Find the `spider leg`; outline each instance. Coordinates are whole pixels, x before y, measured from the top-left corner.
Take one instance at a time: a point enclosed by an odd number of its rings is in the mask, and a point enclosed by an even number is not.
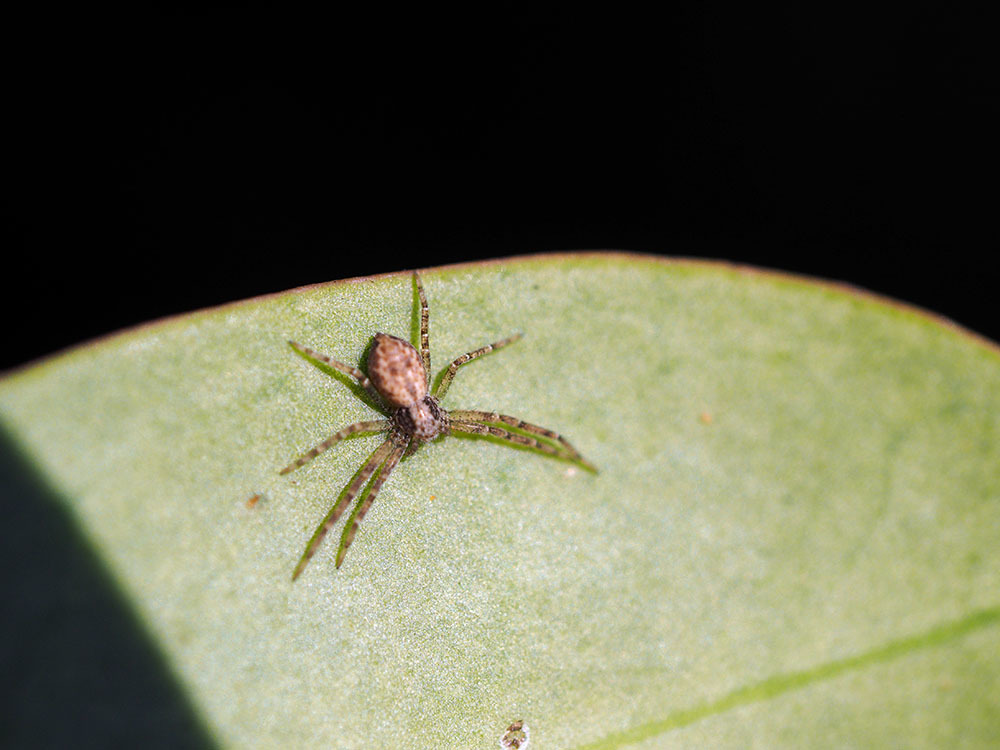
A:
[[[462,355],[452,362],[433,395],[439,400],[443,399],[459,367],[478,358],[515,342],[521,338],[522,334],[518,333],[511,336]]]
[[[592,471],[597,472],[596,467],[584,458],[564,440],[558,446],[543,442],[529,436],[517,433],[479,421],[459,421],[455,414],[469,414],[469,412],[449,412],[450,421],[449,425],[450,431],[470,434],[489,435],[510,443],[521,445],[560,458],[576,462]],[[526,429],[523,425],[520,429]],[[540,430],[545,428],[535,428]]]
[[[333,526],[379,465],[385,460],[396,444],[390,437],[384,441],[357,473],[327,515],[316,529],[308,544],[293,573],[292,581],[298,577],[311,558],[329,530]]]
[[[558,443],[564,449],[566,456],[588,468],[596,472],[596,468],[588,461],[560,434],[547,428],[532,424],[515,417],[494,412],[471,410],[456,410],[448,413],[451,419],[466,423],[502,423],[529,434],[538,435]]]
[[[336,558],[335,567],[340,567],[347,552],[353,541],[359,526],[378,494],[382,485],[388,478],[404,453],[410,441],[408,439],[397,444],[386,459],[365,496],[356,508],[344,530]]]
[[[421,314],[420,333],[420,351],[422,363],[426,373],[428,389],[429,391],[431,366],[429,344],[429,309],[425,292],[418,273],[414,271],[413,276],[417,287],[420,303]]]
[[[298,352],[308,358],[317,361],[356,379],[374,400],[375,404],[383,404],[382,399],[378,392],[367,376],[357,368],[338,361],[328,356],[290,340],[289,345]]]
[[[383,419],[372,421],[363,421],[346,426],[323,441],[282,469],[279,473],[283,475],[301,467],[339,442],[350,435],[361,432],[381,432],[389,430],[391,425],[390,420]]]

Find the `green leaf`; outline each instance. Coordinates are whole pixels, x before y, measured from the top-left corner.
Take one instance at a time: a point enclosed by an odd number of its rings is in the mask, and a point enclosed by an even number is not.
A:
[[[294,584],[290,575],[316,526],[381,437],[351,438],[287,477],[277,470],[340,427],[379,415],[341,380],[311,365],[286,345],[289,338],[357,366],[374,331],[412,337],[415,294],[408,273],[320,285],[155,323],[76,349],[7,377],[0,385],[0,416],[19,458],[3,482],[10,498],[35,480],[85,538],[156,647],[210,740],[226,747],[494,748],[511,722],[525,720],[533,747],[987,747],[1000,735],[1000,357],[996,346],[918,311],[842,287],[722,265],[597,254],[538,257],[426,271],[434,374],[462,353],[520,330],[524,340],[462,368],[444,402],[446,408],[498,410],[562,432],[600,469],[596,475],[563,461],[481,439],[449,437],[423,446],[399,465],[372,506],[340,570],[333,567],[343,518]]]

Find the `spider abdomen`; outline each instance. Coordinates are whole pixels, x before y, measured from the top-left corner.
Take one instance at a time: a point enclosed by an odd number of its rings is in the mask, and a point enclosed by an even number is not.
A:
[[[410,343],[402,339],[382,333],[376,333],[367,361],[368,376],[388,406],[394,408],[407,407],[416,404],[427,395],[427,375],[418,352]]]

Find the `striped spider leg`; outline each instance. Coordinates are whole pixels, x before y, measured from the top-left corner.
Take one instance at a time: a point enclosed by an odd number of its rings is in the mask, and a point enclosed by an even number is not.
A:
[[[493,412],[461,410],[449,411],[451,431],[496,437],[501,440],[523,446],[582,465],[589,470],[596,472],[596,467],[588,461],[561,435],[549,429],[525,422],[518,418]],[[495,426],[499,424],[505,424],[529,435],[523,434]],[[554,442],[554,445],[530,436],[537,435]]]
[[[404,339],[377,332],[366,362],[367,373],[292,341],[289,345],[306,358],[325,365],[354,378],[387,418],[357,422],[342,428],[283,468],[279,474],[286,474],[305,465],[347,437],[362,433],[387,433],[386,438],[357,472],[313,534],[293,573],[293,580],[299,576],[326,535],[356,498],[361,497],[342,534],[335,565],[340,567],[360,525],[383,485],[403,456],[423,443],[452,432],[488,436],[578,464],[592,471],[597,471],[564,437],[554,431],[496,412],[465,410],[445,411],[440,404],[459,368],[472,361],[517,341],[522,335],[517,334],[462,355],[454,360],[443,374],[436,387],[432,389],[429,338],[429,307],[420,277],[415,271],[413,276],[420,303],[420,351]]]

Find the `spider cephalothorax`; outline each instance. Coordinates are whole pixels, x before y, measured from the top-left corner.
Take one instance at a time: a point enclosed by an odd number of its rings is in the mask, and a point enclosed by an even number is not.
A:
[[[300,574],[327,532],[379,468],[367,492],[344,531],[335,563],[339,568],[360,524],[383,484],[407,450],[413,450],[420,444],[451,432],[490,436],[577,463],[591,470],[597,471],[558,433],[497,412],[458,410],[448,412],[439,406],[458,368],[475,359],[518,340],[518,334],[462,355],[452,362],[435,389],[431,391],[427,300],[418,274],[414,273],[421,306],[420,351],[404,339],[377,332],[367,360],[367,375],[357,368],[345,364],[291,341],[290,345],[307,358],[327,365],[354,378],[384,410],[388,418],[351,424],[341,429],[281,470],[283,475],[300,467],[348,436],[356,433],[388,432],[387,438],[365,463],[315,532],[293,574],[293,580]]]

